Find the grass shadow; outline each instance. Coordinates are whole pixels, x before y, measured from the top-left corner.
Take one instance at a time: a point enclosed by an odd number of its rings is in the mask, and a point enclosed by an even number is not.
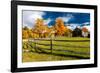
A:
[[[40,48],[37,48],[37,51],[31,51],[34,52],[41,54],[45,54],[58,56],[70,57],[78,59],[90,59],[90,57],[86,57],[73,55],[68,55],[57,53],[52,52],[48,52]]]

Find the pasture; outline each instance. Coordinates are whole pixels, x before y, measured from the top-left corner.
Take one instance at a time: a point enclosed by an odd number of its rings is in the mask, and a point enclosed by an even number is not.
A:
[[[30,40],[24,41],[26,39],[23,39],[23,47],[22,60],[24,62],[33,62],[48,61],[55,61],[70,60],[74,60],[85,59],[89,59],[90,57],[90,38],[76,37],[57,37],[55,38],[54,38],[50,39],[52,38],[38,39],[32,39],[32,41]]]

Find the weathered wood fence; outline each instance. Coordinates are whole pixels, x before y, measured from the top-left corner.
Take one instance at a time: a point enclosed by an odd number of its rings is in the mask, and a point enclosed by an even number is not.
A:
[[[90,53],[85,53],[75,52],[67,50],[59,49],[53,49],[53,46],[58,46],[62,47],[60,46],[64,47],[68,47],[81,48],[90,48],[90,46],[74,46],[70,45],[72,46],[68,45],[64,45],[60,44],[59,45],[57,44],[53,44],[53,41],[62,42],[89,42],[91,40],[57,40],[49,38],[47,39],[32,39],[27,41],[31,42],[35,42],[33,43],[35,44],[33,48],[36,50],[39,49],[44,49],[37,46],[38,45],[50,46],[51,47],[46,50],[51,50],[51,54],[53,51],[53,50],[58,51],[69,52],[83,54],[88,54]],[[41,41],[49,41],[51,43],[48,44],[38,43]],[[84,44],[83,43],[83,45],[84,45]]]

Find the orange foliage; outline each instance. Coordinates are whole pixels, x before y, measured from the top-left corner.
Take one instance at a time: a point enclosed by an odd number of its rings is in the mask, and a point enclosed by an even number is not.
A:
[[[28,32],[27,30],[23,30],[22,33],[22,37],[23,39],[27,39],[29,37]]]
[[[64,23],[62,19],[58,18],[57,17],[55,27],[57,35],[61,35],[60,36],[64,34],[66,29],[64,25]]]
[[[88,32],[88,29],[84,27],[82,29],[83,32]]]

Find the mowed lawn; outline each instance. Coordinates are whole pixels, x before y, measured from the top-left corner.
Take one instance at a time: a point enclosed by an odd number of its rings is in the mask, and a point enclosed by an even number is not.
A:
[[[22,61],[25,62],[32,62],[47,61],[54,61],[69,60],[74,60],[85,59],[89,59],[90,57],[90,38],[76,37],[68,37],[70,38],[66,37],[58,37],[51,39],[53,40],[52,43],[52,51],[51,48],[51,42],[46,40],[47,41],[43,40],[37,40],[36,43],[38,44],[36,44],[33,42],[24,41],[23,44],[23,54],[22,58],[23,57]]]

